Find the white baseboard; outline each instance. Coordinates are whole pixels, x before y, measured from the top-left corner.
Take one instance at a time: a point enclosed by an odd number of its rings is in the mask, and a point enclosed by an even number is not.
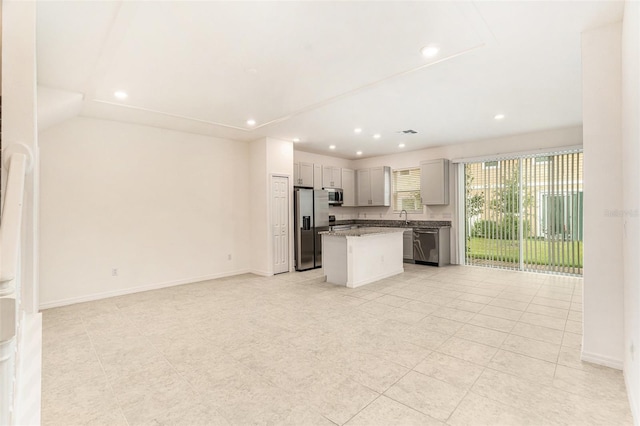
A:
[[[267,277],[273,276],[274,275],[273,272],[258,270],[251,270],[250,273],[260,276]]]
[[[581,354],[581,360],[584,361],[616,369],[623,370],[624,362],[621,360],[598,354],[586,352],[583,350]]]
[[[367,280],[362,280],[358,282],[354,282],[351,286],[347,285],[347,287],[351,288],[355,288],[387,278],[400,274],[404,273],[404,267],[403,267],[399,270],[397,270],[389,273],[381,274],[381,275],[366,279]]]
[[[133,287],[104,292],[97,293],[41,303],[39,309],[41,310],[74,304],[104,299],[112,297],[124,295],[169,287],[227,277],[249,273],[254,273],[248,269],[203,276],[193,277],[185,279],[176,280]]]

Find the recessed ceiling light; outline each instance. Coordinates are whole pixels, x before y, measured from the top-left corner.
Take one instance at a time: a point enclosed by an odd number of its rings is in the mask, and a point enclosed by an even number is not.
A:
[[[125,91],[119,90],[115,92],[114,91],[114,96],[118,99],[124,100],[125,99],[129,96],[128,95]]]
[[[300,139],[298,138],[294,138],[293,141],[295,143],[300,142]]]
[[[398,145],[399,148],[403,148],[406,146],[404,145],[406,144],[402,143]]]
[[[362,129],[360,128],[355,128],[354,131],[354,133],[358,134],[362,132]]]
[[[254,126],[256,123],[257,122],[253,119],[248,119],[250,120],[247,120],[246,124],[250,126]]]
[[[362,151],[357,151],[356,154],[357,155],[359,156],[362,155]]]
[[[433,57],[437,55],[439,51],[440,50],[438,46],[431,44],[422,48],[421,51],[422,55],[426,57]]]
[[[333,150],[337,148],[336,147],[335,145],[331,145],[330,144],[329,149]]]
[[[498,114],[494,116],[494,119],[497,120],[501,120],[505,118],[505,115],[503,114]]]
[[[382,137],[381,136],[380,134],[374,134],[373,137],[374,139],[378,139]]]

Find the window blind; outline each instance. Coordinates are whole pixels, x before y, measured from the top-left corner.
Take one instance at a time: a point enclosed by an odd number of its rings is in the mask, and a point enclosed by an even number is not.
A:
[[[394,170],[393,173],[393,207],[395,211],[407,210],[408,211],[422,211],[420,192],[420,168],[410,168],[412,169]]]
[[[496,160],[497,167],[487,167],[488,161],[465,164],[465,212],[466,234],[466,264],[509,269],[577,275],[581,275],[583,266],[583,198],[582,175],[583,154],[579,152],[568,152],[563,154],[534,156],[524,155],[519,158]]]

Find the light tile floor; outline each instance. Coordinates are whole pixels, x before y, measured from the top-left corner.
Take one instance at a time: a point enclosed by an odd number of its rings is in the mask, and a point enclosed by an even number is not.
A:
[[[101,424],[110,425],[246,425],[251,424],[338,425],[624,425],[632,422],[621,372],[580,361],[582,279],[457,266],[442,268],[407,265],[403,274],[353,290],[321,282],[320,270],[267,277],[246,275],[168,288],[44,311],[43,386],[43,425]]]

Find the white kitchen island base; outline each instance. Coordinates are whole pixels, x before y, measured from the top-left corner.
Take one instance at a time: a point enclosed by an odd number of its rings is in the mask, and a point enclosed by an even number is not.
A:
[[[354,288],[396,275],[404,272],[403,263],[403,228],[360,228],[355,230],[322,232],[323,262],[323,271],[327,282]]]

